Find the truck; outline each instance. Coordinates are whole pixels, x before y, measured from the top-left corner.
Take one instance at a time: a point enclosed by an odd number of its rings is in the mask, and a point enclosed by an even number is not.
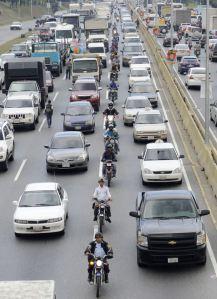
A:
[[[182,23],[191,23],[191,10],[189,9],[182,9],[178,10],[174,10],[173,14],[173,18],[174,22],[172,23],[175,25],[173,26],[178,28]]]
[[[55,282],[52,280],[35,280],[30,281],[26,280],[24,281],[0,281],[0,293],[1,298],[14,299],[20,299],[18,298],[27,299],[54,299],[56,298],[55,291]]]
[[[103,18],[95,18],[93,19],[89,19],[85,20],[84,25],[85,34],[86,38],[88,38],[90,34],[105,34],[108,38],[108,20],[107,20]]]
[[[33,43],[32,46],[32,57],[43,57],[45,60],[45,64],[48,70],[52,72],[51,73],[56,75],[59,76],[62,72],[62,64],[63,66],[60,48],[60,45],[56,42],[40,42],[38,43]]]
[[[209,8],[208,12],[209,26],[209,30],[217,29],[216,23],[217,17],[217,8]],[[202,22],[202,28],[205,32],[206,28],[206,8],[202,8],[201,10]]]
[[[62,23],[63,24],[58,24],[55,29],[55,41],[59,43],[66,44],[71,44],[74,38],[74,32],[73,34],[74,25],[70,24]]]
[[[76,31],[80,38],[81,33],[80,22],[80,15],[76,13],[66,13],[68,14],[63,14],[61,19],[62,23],[67,23],[65,24],[73,25],[74,27],[74,32]]]
[[[46,81],[45,62],[44,58],[32,57],[28,58],[22,58],[11,60],[7,62],[4,64],[5,82],[5,88],[1,91],[6,94],[7,94],[10,86],[12,82],[17,81],[26,81],[30,80],[32,81],[36,81],[40,89],[41,97],[41,102],[40,104],[42,109],[45,108],[45,104],[48,96],[48,90],[46,86]]]

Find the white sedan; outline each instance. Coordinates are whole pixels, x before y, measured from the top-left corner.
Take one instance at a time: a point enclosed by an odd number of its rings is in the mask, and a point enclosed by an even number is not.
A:
[[[34,234],[55,233],[59,232],[63,234],[65,230],[65,226],[66,220],[68,216],[68,197],[66,192],[58,183],[50,182],[46,182],[44,183],[32,183],[27,185],[23,193],[18,201],[14,201],[13,203],[16,207],[13,220],[14,227],[14,231],[16,236],[27,234]]]
[[[22,30],[22,24],[19,22],[13,22],[10,26],[10,30]]]
[[[193,87],[200,87],[201,85],[201,81],[205,81],[206,77],[206,69],[202,67],[197,67],[193,68],[190,68],[186,76],[185,80],[185,84],[188,88]]]
[[[145,55],[140,55],[142,56],[138,55],[140,56],[133,56],[131,60],[131,65],[129,65],[133,68],[139,66],[144,66],[148,71],[151,77],[151,66],[149,58]]]
[[[142,179],[143,184],[149,183],[170,182],[175,182],[181,185],[182,181],[182,169],[181,158],[184,158],[184,156],[178,154],[174,147],[171,143],[156,142],[154,143],[148,143],[142,155],[138,156],[140,160]]]
[[[129,88],[136,82],[146,82],[151,80],[150,75],[148,71],[145,66],[139,65],[141,66],[134,67],[130,67],[129,84]]]
[[[179,60],[184,56],[188,56],[192,53],[191,52],[187,44],[176,44],[174,50],[175,48],[177,60]]]

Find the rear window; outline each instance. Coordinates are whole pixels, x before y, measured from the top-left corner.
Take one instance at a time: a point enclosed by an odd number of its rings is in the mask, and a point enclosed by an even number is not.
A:
[[[194,74],[206,74],[206,70],[204,69],[196,69],[198,68],[191,70],[191,73]]]

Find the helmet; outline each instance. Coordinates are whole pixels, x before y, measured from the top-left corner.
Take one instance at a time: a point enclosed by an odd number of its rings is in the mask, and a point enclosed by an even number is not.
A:
[[[113,103],[111,102],[109,102],[108,105],[109,107],[113,107]]]
[[[107,149],[109,149],[113,148],[112,144],[108,144],[107,147]]]
[[[95,235],[95,239],[96,238],[98,237],[103,238],[103,234],[99,232],[98,231]]]
[[[108,127],[113,129],[114,127],[114,125],[113,124],[109,124],[109,126]]]

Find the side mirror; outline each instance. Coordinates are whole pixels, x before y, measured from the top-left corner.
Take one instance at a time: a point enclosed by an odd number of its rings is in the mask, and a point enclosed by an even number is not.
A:
[[[132,92],[129,88],[128,92],[131,93]]]
[[[167,123],[168,121],[169,120],[165,120],[164,123]]]
[[[143,159],[143,156],[142,155],[138,155],[138,159]]]
[[[12,202],[14,206],[18,206],[18,201],[14,201]]]
[[[180,154],[179,157],[181,159],[185,157],[183,154]]]
[[[74,89],[70,88],[69,87],[68,91],[72,91]]]
[[[102,89],[102,87],[98,87],[98,91],[101,91]]]
[[[156,89],[156,93],[160,92],[158,91],[160,90]]]
[[[4,108],[4,105],[0,104],[0,108]]]
[[[86,146],[84,147],[90,147],[90,144],[88,143],[84,145]]]
[[[129,216],[136,218],[139,218],[140,217],[138,213],[134,211],[131,211],[129,214]]]
[[[60,113],[60,115],[65,116],[65,113]]]
[[[46,145],[45,144],[44,148],[49,149],[50,147]]]
[[[210,213],[210,211],[208,210],[201,210],[200,214],[198,215],[203,216],[211,214]]]

